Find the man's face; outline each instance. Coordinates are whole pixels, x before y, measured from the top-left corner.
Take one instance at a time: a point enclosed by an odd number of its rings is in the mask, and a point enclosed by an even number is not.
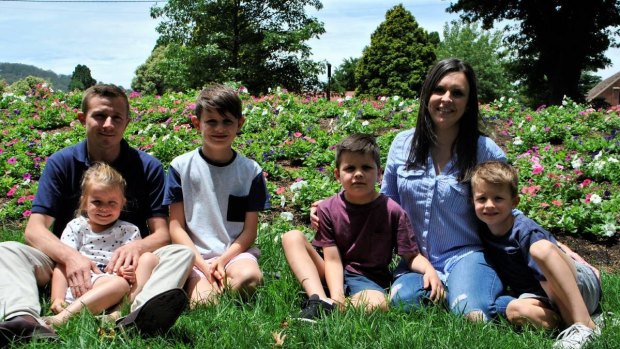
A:
[[[89,106],[87,114],[82,113],[78,113],[78,118],[82,124],[86,127],[87,137],[89,144],[101,150],[106,148],[119,146],[129,121],[127,113],[127,106],[122,98],[118,97],[109,98],[98,96],[93,96],[88,103]]]

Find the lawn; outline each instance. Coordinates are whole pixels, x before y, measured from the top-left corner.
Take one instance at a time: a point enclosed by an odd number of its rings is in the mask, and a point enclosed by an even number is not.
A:
[[[396,348],[400,347],[481,348],[549,348],[553,341],[553,334],[530,329],[515,331],[505,323],[473,324],[433,306],[410,314],[399,310],[366,314],[354,309],[335,314],[313,325],[293,321],[302,301],[300,289],[287,267],[279,241],[281,234],[293,228],[303,229],[310,238],[313,232],[307,227],[309,203],[337,192],[339,186],[332,177],[334,145],[347,133],[364,132],[377,135],[384,163],[389,145],[396,133],[415,124],[418,102],[393,96],[370,101],[354,99],[331,101],[297,96],[278,89],[269,95],[258,97],[242,94],[247,121],[236,143],[236,149],[260,163],[264,170],[271,196],[272,210],[261,215],[257,245],[262,249],[261,266],[266,275],[264,284],[250,303],[243,304],[233,296],[224,297],[219,305],[201,308],[185,313],[167,336],[146,339],[130,334],[112,332],[112,327],[87,314],[77,317],[58,331],[62,339],[53,344],[58,347],[151,347],[247,347]],[[521,210],[556,234],[615,246],[619,235],[620,183],[620,110],[593,110],[568,100],[561,106],[530,110],[511,100],[501,100],[481,107],[488,133],[505,150],[511,163],[518,167],[522,190]],[[4,174],[0,179],[0,216],[3,222],[0,240],[20,240],[23,229],[46,157],[63,147],[84,139],[84,129],[74,119],[82,95],[55,92],[41,86],[26,96],[4,96],[0,101],[0,168]],[[158,96],[131,95],[132,119],[126,137],[131,144],[156,156],[167,166],[172,158],[198,146],[201,140],[190,125],[196,92]],[[611,312],[601,338],[591,347],[620,348],[620,277],[618,270],[603,268],[603,309]],[[50,343],[34,342],[24,347],[48,347]]]

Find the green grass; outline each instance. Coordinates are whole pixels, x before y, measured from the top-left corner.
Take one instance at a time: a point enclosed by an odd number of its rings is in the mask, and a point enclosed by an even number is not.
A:
[[[283,348],[503,348],[550,348],[555,334],[531,329],[517,331],[504,322],[483,324],[470,322],[436,307],[426,308],[410,313],[395,309],[385,313],[381,312],[365,313],[356,309],[350,309],[345,312],[333,314],[315,324],[308,324],[291,319],[299,312],[302,299],[299,286],[287,267],[277,236],[284,232],[270,227],[261,231],[259,241],[262,252],[261,266],[266,275],[264,284],[250,303],[243,303],[231,295],[225,295],[217,306],[201,307],[184,313],[170,332],[165,336],[144,339],[133,333],[120,333],[110,334],[111,325],[103,324],[89,313],[83,313],[58,330],[61,339],[54,343],[39,341],[20,346],[27,348],[202,348],[275,348],[274,335],[279,334],[284,338]],[[603,329],[602,336],[589,348],[620,348],[620,274],[603,274],[603,309],[614,313],[608,320],[608,325]],[[8,229],[5,225],[0,231],[0,240],[15,239],[21,237],[21,232],[14,227]],[[48,305],[44,304],[44,312],[49,312]],[[106,329],[106,334],[100,335],[100,329]]]

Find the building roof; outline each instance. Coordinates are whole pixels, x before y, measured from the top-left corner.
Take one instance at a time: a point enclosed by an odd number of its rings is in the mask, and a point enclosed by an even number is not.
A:
[[[604,80],[599,83],[588,92],[587,97],[587,101],[590,101],[600,96],[601,92],[602,93],[617,82],[620,82],[620,71],[615,74]]]

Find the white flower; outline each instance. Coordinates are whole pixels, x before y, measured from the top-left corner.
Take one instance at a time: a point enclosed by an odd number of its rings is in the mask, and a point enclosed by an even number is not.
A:
[[[301,188],[302,188],[308,185],[308,182],[304,180],[299,181],[295,182],[294,183],[290,185],[290,190],[294,192],[301,190]]]
[[[404,101],[401,101],[398,106],[400,108],[402,108],[404,105]]]
[[[398,101],[400,97],[398,96],[394,96],[391,98],[395,101]]]
[[[597,204],[597,205],[601,203],[602,202],[602,198],[597,194],[592,194],[592,196],[590,198],[590,202],[593,204]]]
[[[572,159],[571,166],[575,169],[579,169],[583,163],[583,162],[580,158],[576,157]]]
[[[605,165],[605,161],[598,161],[594,163],[593,166],[596,171],[602,171]]]
[[[294,215],[292,213],[288,212],[282,212],[280,215],[281,218],[288,221],[292,221],[294,219]]]
[[[602,151],[600,151],[594,156],[593,160],[599,160],[602,156]]]
[[[523,143],[522,139],[518,136],[514,138],[513,144],[519,146],[517,145],[522,145]]]
[[[286,205],[286,197],[284,195],[280,195],[280,206],[283,207]]]
[[[607,162],[614,163],[618,163],[619,161],[619,160],[613,157],[609,157],[607,160],[609,161]]]
[[[352,99],[352,97],[350,96],[345,96],[345,100],[347,101]]]
[[[386,97],[385,96],[381,96],[380,99],[380,101],[385,101],[386,99]]]
[[[266,116],[268,113],[267,109],[264,109],[262,113],[262,116]]]
[[[369,121],[367,120],[366,120],[362,122],[362,126],[368,126],[369,125]]]
[[[617,227],[612,223],[608,223],[604,225],[603,224],[602,230],[603,236],[607,237],[611,237],[616,234]]]
[[[536,125],[532,125],[530,128],[530,132],[535,132],[537,129]]]

